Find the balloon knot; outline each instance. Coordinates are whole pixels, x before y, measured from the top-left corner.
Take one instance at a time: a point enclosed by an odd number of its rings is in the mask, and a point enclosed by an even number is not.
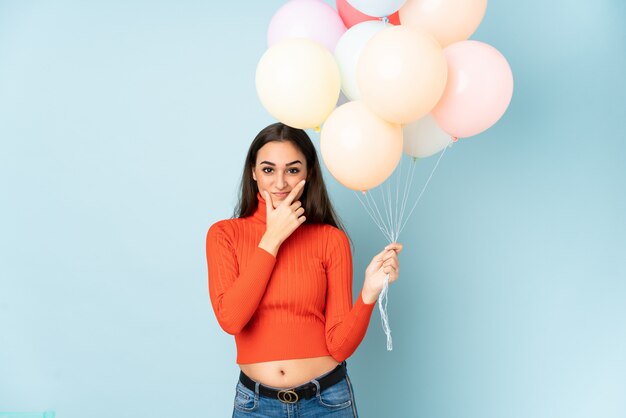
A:
[[[320,126],[316,126],[314,129],[315,132],[319,133],[321,131]]]
[[[457,142],[459,138],[455,136],[452,137],[452,142]]]
[[[361,190],[362,194],[365,195],[367,191],[368,190]]]

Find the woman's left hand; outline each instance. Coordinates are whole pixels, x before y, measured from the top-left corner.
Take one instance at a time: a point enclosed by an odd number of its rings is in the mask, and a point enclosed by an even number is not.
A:
[[[363,286],[362,295],[363,301],[368,304],[374,303],[377,299],[384,285],[385,278],[389,273],[389,284],[398,279],[399,269],[399,264],[398,255],[404,246],[399,243],[393,243],[385,247],[385,249],[374,257],[368,266],[365,272],[365,278]]]

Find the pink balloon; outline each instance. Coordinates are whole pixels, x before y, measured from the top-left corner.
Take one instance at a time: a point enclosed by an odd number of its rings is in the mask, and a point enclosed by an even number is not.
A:
[[[307,38],[321,43],[332,53],[339,39],[345,32],[346,28],[341,18],[335,10],[329,5],[320,0],[290,0],[276,12],[270,22],[267,36],[269,48],[285,38]]]
[[[345,0],[336,0],[336,4],[337,10],[339,14],[347,28],[351,28],[353,26],[357,24],[365,21],[376,20],[380,20],[380,18],[367,15],[361,12],[353,7]],[[394,25],[400,25],[399,12],[396,12],[388,17],[390,23]]]
[[[457,138],[473,136],[484,131],[497,122],[506,110],[511,100],[513,91],[513,76],[509,65],[506,59],[497,49],[483,42],[469,40],[454,43],[443,49],[448,66],[448,80],[443,95],[438,103],[432,111],[433,116],[441,128],[452,136]]]

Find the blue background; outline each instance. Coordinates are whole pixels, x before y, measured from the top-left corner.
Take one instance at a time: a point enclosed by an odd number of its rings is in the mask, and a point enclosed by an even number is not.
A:
[[[273,121],[257,100],[254,81],[255,66],[266,48],[265,35],[270,18],[283,2],[121,1],[107,2],[0,0],[0,411],[56,410],[59,418],[230,416],[237,371],[233,338],[220,330],[208,300],[204,248],[205,232],[212,223],[231,215],[245,151],[254,134]],[[493,418],[626,417],[626,168],[622,155],[626,116],[626,5],[619,0],[492,2],[474,38],[496,46],[510,61],[516,84],[512,102],[505,116],[487,132],[449,148],[400,240],[405,243],[400,280],[391,288],[389,310],[395,350],[387,353],[377,311],[373,315],[368,335],[349,363],[361,417]],[[356,295],[366,263],[386,243],[353,194],[327,175],[330,191],[354,243]],[[417,184],[421,185],[436,160],[420,161]]]

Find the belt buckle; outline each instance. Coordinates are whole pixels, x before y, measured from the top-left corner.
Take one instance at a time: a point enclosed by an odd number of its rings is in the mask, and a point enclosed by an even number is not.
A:
[[[293,390],[291,389],[287,389],[289,390],[280,390],[277,395],[278,398],[281,402],[289,404],[293,404],[297,402],[298,402],[299,398],[298,394]]]

